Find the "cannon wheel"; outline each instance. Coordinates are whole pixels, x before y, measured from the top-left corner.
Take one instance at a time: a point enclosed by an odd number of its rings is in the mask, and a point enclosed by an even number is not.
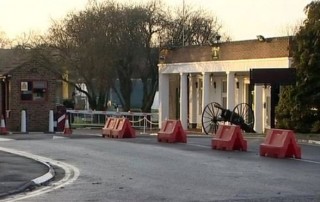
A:
[[[215,102],[212,102],[205,106],[205,107],[202,113],[202,125],[203,129],[206,134],[212,134],[212,133],[217,131],[219,123],[219,116],[221,113],[221,109],[216,107],[221,105]]]
[[[254,123],[254,113],[251,107],[246,103],[241,103],[237,105],[236,105],[233,111],[233,115],[235,113],[239,115],[239,116],[243,118],[244,122],[250,129],[250,131],[253,131]],[[231,114],[231,118],[232,120],[232,116]]]

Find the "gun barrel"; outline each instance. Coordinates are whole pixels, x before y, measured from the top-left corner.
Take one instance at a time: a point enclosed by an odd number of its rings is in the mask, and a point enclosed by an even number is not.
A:
[[[215,107],[222,110],[225,110],[222,106],[216,103],[215,102],[214,107]]]

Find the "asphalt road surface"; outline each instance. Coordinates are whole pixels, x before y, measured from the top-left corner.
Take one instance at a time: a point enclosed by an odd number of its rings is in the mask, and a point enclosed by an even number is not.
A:
[[[259,145],[263,139],[255,138],[248,138],[248,152],[211,150],[211,137],[188,137],[188,143],[171,144],[165,143],[158,143],[155,136],[144,135],[133,139],[116,139],[102,138],[99,133],[87,131],[81,134],[73,134],[69,137],[55,134],[26,134],[5,136],[13,141],[0,141],[0,146],[30,153],[48,158],[55,161],[67,163],[79,169],[79,177],[70,184],[45,193],[23,199],[23,201],[41,202],[46,201],[71,201],[197,201],[320,201],[320,145],[302,145],[302,160],[259,157]]]

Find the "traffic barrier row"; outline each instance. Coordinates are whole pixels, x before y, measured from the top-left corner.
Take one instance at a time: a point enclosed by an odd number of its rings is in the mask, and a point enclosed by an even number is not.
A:
[[[292,130],[274,129],[268,129],[263,143],[260,144],[260,156],[264,156],[278,158],[286,158],[284,157],[292,158],[296,158],[301,159],[301,147],[297,143],[294,132]],[[212,140],[212,149],[227,150],[238,150],[247,151],[247,141],[243,137],[242,131],[240,126],[232,125],[219,125],[216,135]]]
[[[279,158],[283,158],[287,157],[292,158],[301,158],[301,149],[297,142],[294,132],[292,130],[272,129],[268,129],[266,135],[264,142],[260,144],[260,156],[263,156]],[[212,138],[211,143],[212,149],[229,151],[234,150],[247,151],[247,141],[245,140],[240,126],[234,125],[219,125],[218,129],[214,137]],[[166,120],[157,134],[157,138],[158,142],[173,143],[181,142],[182,143],[187,143],[187,137],[186,132],[183,128],[180,120]],[[128,138],[135,137],[135,133],[129,121],[125,118],[115,118],[112,117],[108,118],[102,131],[102,136],[105,137],[105,136],[114,138]]]
[[[108,118],[107,119],[105,125],[102,129],[102,137],[119,138],[134,138],[136,137],[134,128],[131,125],[130,121],[126,118],[120,118],[110,117]]]

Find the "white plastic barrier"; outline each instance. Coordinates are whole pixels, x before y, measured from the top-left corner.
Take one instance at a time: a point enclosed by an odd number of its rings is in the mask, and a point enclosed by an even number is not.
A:
[[[130,112],[126,112],[104,111],[82,110],[67,110],[67,113],[69,113],[69,117],[71,124],[72,128],[89,127],[103,127],[107,118],[110,117],[124,117],[129,119],[133,127],[144,131],[149,130],[158,129],[158,113],[152,113]]]

